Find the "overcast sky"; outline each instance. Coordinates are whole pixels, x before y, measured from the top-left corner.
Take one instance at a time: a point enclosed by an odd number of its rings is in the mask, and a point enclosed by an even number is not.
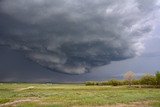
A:
[[[160,2],[157,0],[0,0],[0,81],[9,81],[44,82],[48,81],[61,82],[77,82],[89,80],[103,80],[115,78],[121,79],[124,73],[130,70],[136,73],[137,77],[147,73],[153,74],[158,70],[160,70],[160,35],[160,23],[159,19],[160,13]]]

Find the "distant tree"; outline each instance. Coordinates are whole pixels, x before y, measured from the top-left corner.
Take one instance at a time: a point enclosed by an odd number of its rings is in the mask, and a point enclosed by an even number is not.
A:
[[[152,75],[148,74],[145,74],[140,80],[140,84],[143,85],[156,85],[156,77]]]
[[[156,73],[156,77],[157,85],[160,85],[160,71],[157,71]]]
[[[132,82],[135,78],[135,73],[131,71],[129,71],[125,73],[124,76],[124,78],[127,82],[128,80],[128,85],[131,86],[132,84]]]

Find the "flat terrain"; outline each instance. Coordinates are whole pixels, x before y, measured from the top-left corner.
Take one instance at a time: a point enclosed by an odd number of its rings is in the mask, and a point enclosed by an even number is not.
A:
[[[160,89],[148,88],[129,88],[126,86],[118,86],[114,87],[112,86],[86,86],[82,84],[35,84],[9,83],[0,83],[0,107],[83,107],[135,107],[160,107]]]

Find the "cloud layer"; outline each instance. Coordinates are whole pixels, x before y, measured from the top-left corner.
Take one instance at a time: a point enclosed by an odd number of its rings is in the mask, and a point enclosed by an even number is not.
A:
[[[81,74],[87,72],[89,72],[92,68],[109,64],[112,61],[117,61],[135,57],[136,55],[140,55],[144,48],[143,45],[143,40],[153,31],[156,19],[156,15],[155,15],[159,8],[159,3],[155,0],[87,0],[15,0],[0,0],[0,45],[7,45],[14,49],[24,51],[27,57],[43,66],[56,71],[61,72],[73,74]]]

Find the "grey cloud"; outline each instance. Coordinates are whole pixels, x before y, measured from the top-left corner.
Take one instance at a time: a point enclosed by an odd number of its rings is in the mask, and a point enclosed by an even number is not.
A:
[[[43,66],[54,70],[66,73],[77,74],[81,74],[87,72],[89,72],[92,68],[109,64],[112,61],[117,61],[126,59],[131,58],[141,53],[143,49],[143,44],[142,40],[151,32],[154,26],[153,22],[152,13],[157,11],[157,7],[156,0],[147,0],[143,1],[131,0],[124,0],[120,1],[116,0],[72,0],[8,0],[1,0],[0,3],[0,45],[7,45],[12,48],[24,51],[25,55],[29,58]]]

